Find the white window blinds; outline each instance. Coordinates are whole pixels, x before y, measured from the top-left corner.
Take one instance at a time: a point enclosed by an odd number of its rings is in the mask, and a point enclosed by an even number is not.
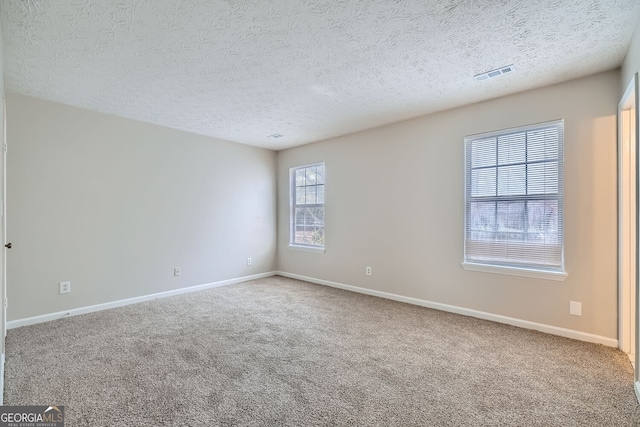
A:
[[[563,258],[563,120],[472,136],[465,138],[466,167],[465,262],[555,271],[564,271]]]

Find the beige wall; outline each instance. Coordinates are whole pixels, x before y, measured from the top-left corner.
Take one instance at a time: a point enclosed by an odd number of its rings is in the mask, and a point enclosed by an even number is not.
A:
[[[621,90],[620,95],[622,95],[626,89],[634,74],[640,71],[640,20],[636,27],[631,40],[630,45],[621,68]]]
[[[616,338],[616,110],[621,74],[610,72],[276,153],[12,94],[8,94],[8,238],[15,244],[8,257],[9,321],[49,313],[275,270],[286,272]],[[463,235],[463,136],[560,118],[565,118],[566,256],[568,280],[559,282],[466,271],[461,268]],[[327,169],[327,249],[325,255],[288,250],[288,167],[325,160]],[[583,302],[583,317],[568,315],[569,300]],[[72,294],[58,295],[58,281],[71,280]],[[278,195],[278,244],[276,249],[276,156]],[[173,266],[182,266],[183,276],[173,278]],[[373,266],[373,277],[363,275],[366,265]],[[252,267],[245,266],[247,256],[254,258]]]
[[[278,266],[281,271],[506,316],[617,339],[616,228],[616,113],[620,83],[618,70],[582,79],[489,101],[375,129],[278,152]],[[567,281],[560,282],[476,272],[463,270],[464,177],[463,140],[466,135],[546,121],[565,119],[565,224]],[[288,171],[290,167],[319,161],[326,161],[326,254],[302,252],[288,249]],[[579,317],[569,315],[569,300],[582,302],[583,315]],[[373,276],[364,276],[365,266],[372,266]]]
[[[8,93],[7,101],[9,154],[8,159],[8,237],[15,244],[8,257],[8,317],[12,320],[271,271],[275,269],[276,229],[275,173],[276,155],[273,151],[245,146]],[[58,294],[58,282],[71,280],[72,293],[63,295]],[[182,277],[173,277],[174,266],[182,267]],[[253,257],[253,266],[246,266],[246,257]]]

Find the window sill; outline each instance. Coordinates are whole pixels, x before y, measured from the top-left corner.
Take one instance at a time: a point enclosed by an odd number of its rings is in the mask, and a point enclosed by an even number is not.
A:
[[[289,244],[288,247],[292,250],[296,250],[305,252],[320,253],[325,253],[325,248],[323,247],[318,247],[306,246]]]
[[[557,281],[564,281],[569,275],[565,272],[558,272],[530,269],[513,267],[499,266],[484,264],[466,262],[462,262],[462,266],[465,270],[482,272],[500,274],[517,276],[541,279]]]

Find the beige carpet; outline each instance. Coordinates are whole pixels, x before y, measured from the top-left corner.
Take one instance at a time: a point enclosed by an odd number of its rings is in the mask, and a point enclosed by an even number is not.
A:
[[[68,426],[310,426],[625,426],[640,425],[640,410],[633,392],[631,364],[625,355],[614,349],[316,285],[275,276],[270,278],[10,330],[7,337],[5,405],[51,404],[64,405]]]

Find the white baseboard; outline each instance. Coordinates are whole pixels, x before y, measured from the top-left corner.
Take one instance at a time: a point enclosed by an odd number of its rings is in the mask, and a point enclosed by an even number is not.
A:
[[[276,273],[282,276],[359,293],[375,296],[397,301],[467,316],[469,316],[542,332],[588,342],[595,343],[617,348],[618,346],[618,340],[593,334],[524,320],[445,304],[379,291],[334,282],[280,271]]]
[[[120,300],[89,306],[52,313],[21,319],[10,321],[6,324],[7,329],[12,329],[20,327],[54,320],[65,317],[79,315],[128,305],[152,300],[218,287],[239,283],[272,276],[277,272],[267,272],[259,274],[231,279],[168,291],[146,295]]]
[[[583,341],[601,344],[612,347],[618,348],[618,340],[593,334],[553,326],[495,314],[394,294],[344,284],[280,271],[268,272],[184,288],[147,295],[84,307],[15,320],[7,322],[6,329],[11,329],[58,319],[63,317],[79,315],[128,305],[202,290],[278,275],[345,290],[370,295],[439,310],[492,321]],[[4,355],[0,355],[0,369],[4,368]],[[640,383],[636,383],[636,390],[640,394]]]

